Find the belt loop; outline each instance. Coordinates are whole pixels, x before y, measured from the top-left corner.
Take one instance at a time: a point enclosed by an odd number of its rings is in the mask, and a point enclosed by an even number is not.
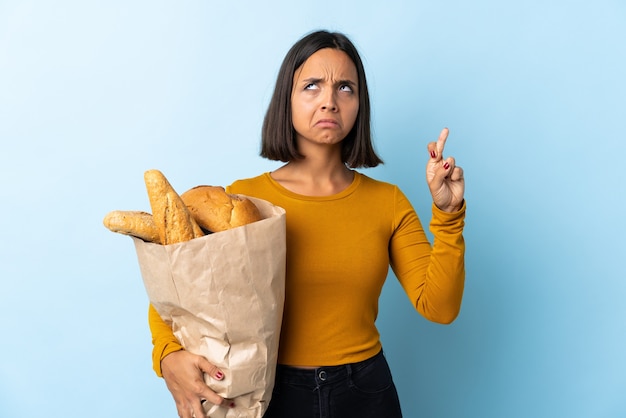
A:
[[[351,379],[352,368],[351,364],[346,364],[346,366],[344,367],[346,367],[348,379]]]

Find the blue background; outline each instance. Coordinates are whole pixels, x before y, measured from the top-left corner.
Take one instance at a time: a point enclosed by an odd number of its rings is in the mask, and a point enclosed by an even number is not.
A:
[[[426,224],[430,218],[430,201],[424,178],[427,144],[447,125],[451,131],[446,151],[465,169],[467,181],[467,279],[461,316],[451,326],[432,325],[416,314],[392,276],[383,290],[379,326],[407,417],[626,417],[626,283],[623,209],[626,101],[626,4],[622,1],[366,1],[266,2],[162,1],[56,1],[0,0],[0,168],[1,179],[0,302],[0,417],[175,417],[177,412],[165,384],[152,373],[146,299],[131,240],[106,230],[100,221],[110,209],[149,210],[142,175],[149,168],[161,169],[178,191],[206,183],[223,185],[279,166],[258,156],[260,126],[280,62],[290,45],[310,30],[325,28],[346,32],[361,51],[370,82],[376,146],[387,164],[365,173],[401,186]]]

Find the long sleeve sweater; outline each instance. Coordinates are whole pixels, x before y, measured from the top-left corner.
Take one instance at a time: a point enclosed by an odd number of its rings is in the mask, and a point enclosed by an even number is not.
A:
[[[266,173],[254,178],[237,181],[227,188],[227,192],[252,196],[266,200],[286,210],[287,249],[286,292],[278,361],[282,364],[300,366],[329,366],[361,361],[375,355],[382,347],[375,323],[378,312],[378,300],[390,266],[416,310],[427,319],[439,323],[451,323],[460,311],[465,279],[464,258],[465,246],[463,236],[465,205],[456,213],[443,212],[433,205],[430,227],[434,240],[432,247],[412,205],[398,187],[355,172],[354,180],[348,188],[335,195],[319,197],[303,196],[287,190]],[[160,360],[168,354],[182,348],[170,328],[150,305],[149,320],[153,338],[153,365],[157,374],[161,375]]]

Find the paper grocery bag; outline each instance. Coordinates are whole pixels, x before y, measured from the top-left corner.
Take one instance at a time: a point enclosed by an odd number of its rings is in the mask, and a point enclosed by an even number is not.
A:
[[[249,197],[262,213],[262,220],[243,226],[172,245],[160,245],[133,238],[145,287],[150,301],[164,320],[172,325],[174,333],[186,350],[204,357],[224,371],[225,379],[217,381],[206,376],[206,383],[222,397],[234,400],[235,407],[219,407],[205,402],[206,415],[213,418],[247,417],[261,418],[267,408],[273,388],[284,297],[286,239],[285,210],[262,200]]]

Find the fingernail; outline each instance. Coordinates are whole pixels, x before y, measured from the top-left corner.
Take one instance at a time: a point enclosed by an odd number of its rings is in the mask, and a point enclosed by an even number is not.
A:
[[[223,377],[223,373],[218,371],[216,374],[216,376],[218,379],[222,379]]]
[[[230,408],[234,408],[235,407],[235,403],[233,402],[232,401],[229,405]]]
[[[443,166],[445,170],[446,169],[447,170],[450,166],[448,162],[445,162]]]
[[[435,151],[430,151],[431,158],[435,158],[436,156],[436,155]]]

